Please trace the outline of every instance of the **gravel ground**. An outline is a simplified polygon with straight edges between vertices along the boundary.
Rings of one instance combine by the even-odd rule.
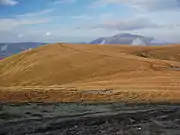
[[[121,103],[93,104],[85,104],[67,103],[45,104],[32,104],[0,104],[0,135],[180,135],[180,106],[177,104],[140,104],[125,104]]]

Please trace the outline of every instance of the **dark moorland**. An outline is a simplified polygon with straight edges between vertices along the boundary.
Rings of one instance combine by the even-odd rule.
[[[180,113],[180,108],[179,104],[134,104],[112,103],[94,104],[86,103],[82,104],[74,103],[58,103],[54,104],[34,103],[24,104],[1,104],[0,117],[0,134],[3,135],[93,135],[91,134],[100,135],[179,135],[180,131],[180,121],[179,117]]]

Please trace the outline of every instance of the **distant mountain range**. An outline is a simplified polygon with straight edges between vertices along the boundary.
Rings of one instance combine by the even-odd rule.
[[[1,59],[8,56],[19,53],[26,50],[33,48],[35,48],[42,45],[46,44],[47,43],[35,42],[22,42],[20,43],[0,43],[0,59]]]
[[[141,35],[127,34],[119,34],[109,37],[105,37],[99,38],[89,43],[92,44],[123,44],[138,45],[149,45],[152,43],[150,42],[154,40],[154,38],[142,36]]]

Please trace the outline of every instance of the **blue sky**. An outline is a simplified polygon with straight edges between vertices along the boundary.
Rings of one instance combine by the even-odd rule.
[[[0,0],[0,42],[21,42],[30,41],[53,42],[88,42],[99,37],[109,36],[120,33],[125,33],[140,34],[146,36],[154,37],[155,39],[160,41],[175,42],[180,42],[180,0]]]

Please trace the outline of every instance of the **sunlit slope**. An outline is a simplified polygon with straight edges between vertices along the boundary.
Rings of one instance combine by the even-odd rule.
[[[167,78],[168,79],[164,82],[168,81],[170,75],[172,77],[177,76],[178,78],[179,71],[173,71],[170,69],[172,65],[179,65],[180,58],[177,50],[180,50],[179,46],[151,47],[138,47],[115,45],[80,45],[62,44],[57,44],[47,45],[39,48],[24,52],[20,54],[9,57],[5,59],[0,62],[0,86],[39,86],[62,85],[67,85],[71,84],[72,86],[79,83],[83,84],[83,81],[86,85],[95,86],[100,86],[104,87],[113,86],[112,81],[115,83],[114,86],[118,86],[122,85],[122,82],[128,82],[129,79],[131,79],[132,83],[139,77],[150,77],[150,80],[154,76]],[[150,56],[145,57],[140,53],[150,53]],[[149,81],[148,78],[142,79],[143,83]],[[171,61],[164,61],[160,59],[166,59]],[[173,61],[171,57],[174,57]],[[100,82],[98,85],[98,80]]]

